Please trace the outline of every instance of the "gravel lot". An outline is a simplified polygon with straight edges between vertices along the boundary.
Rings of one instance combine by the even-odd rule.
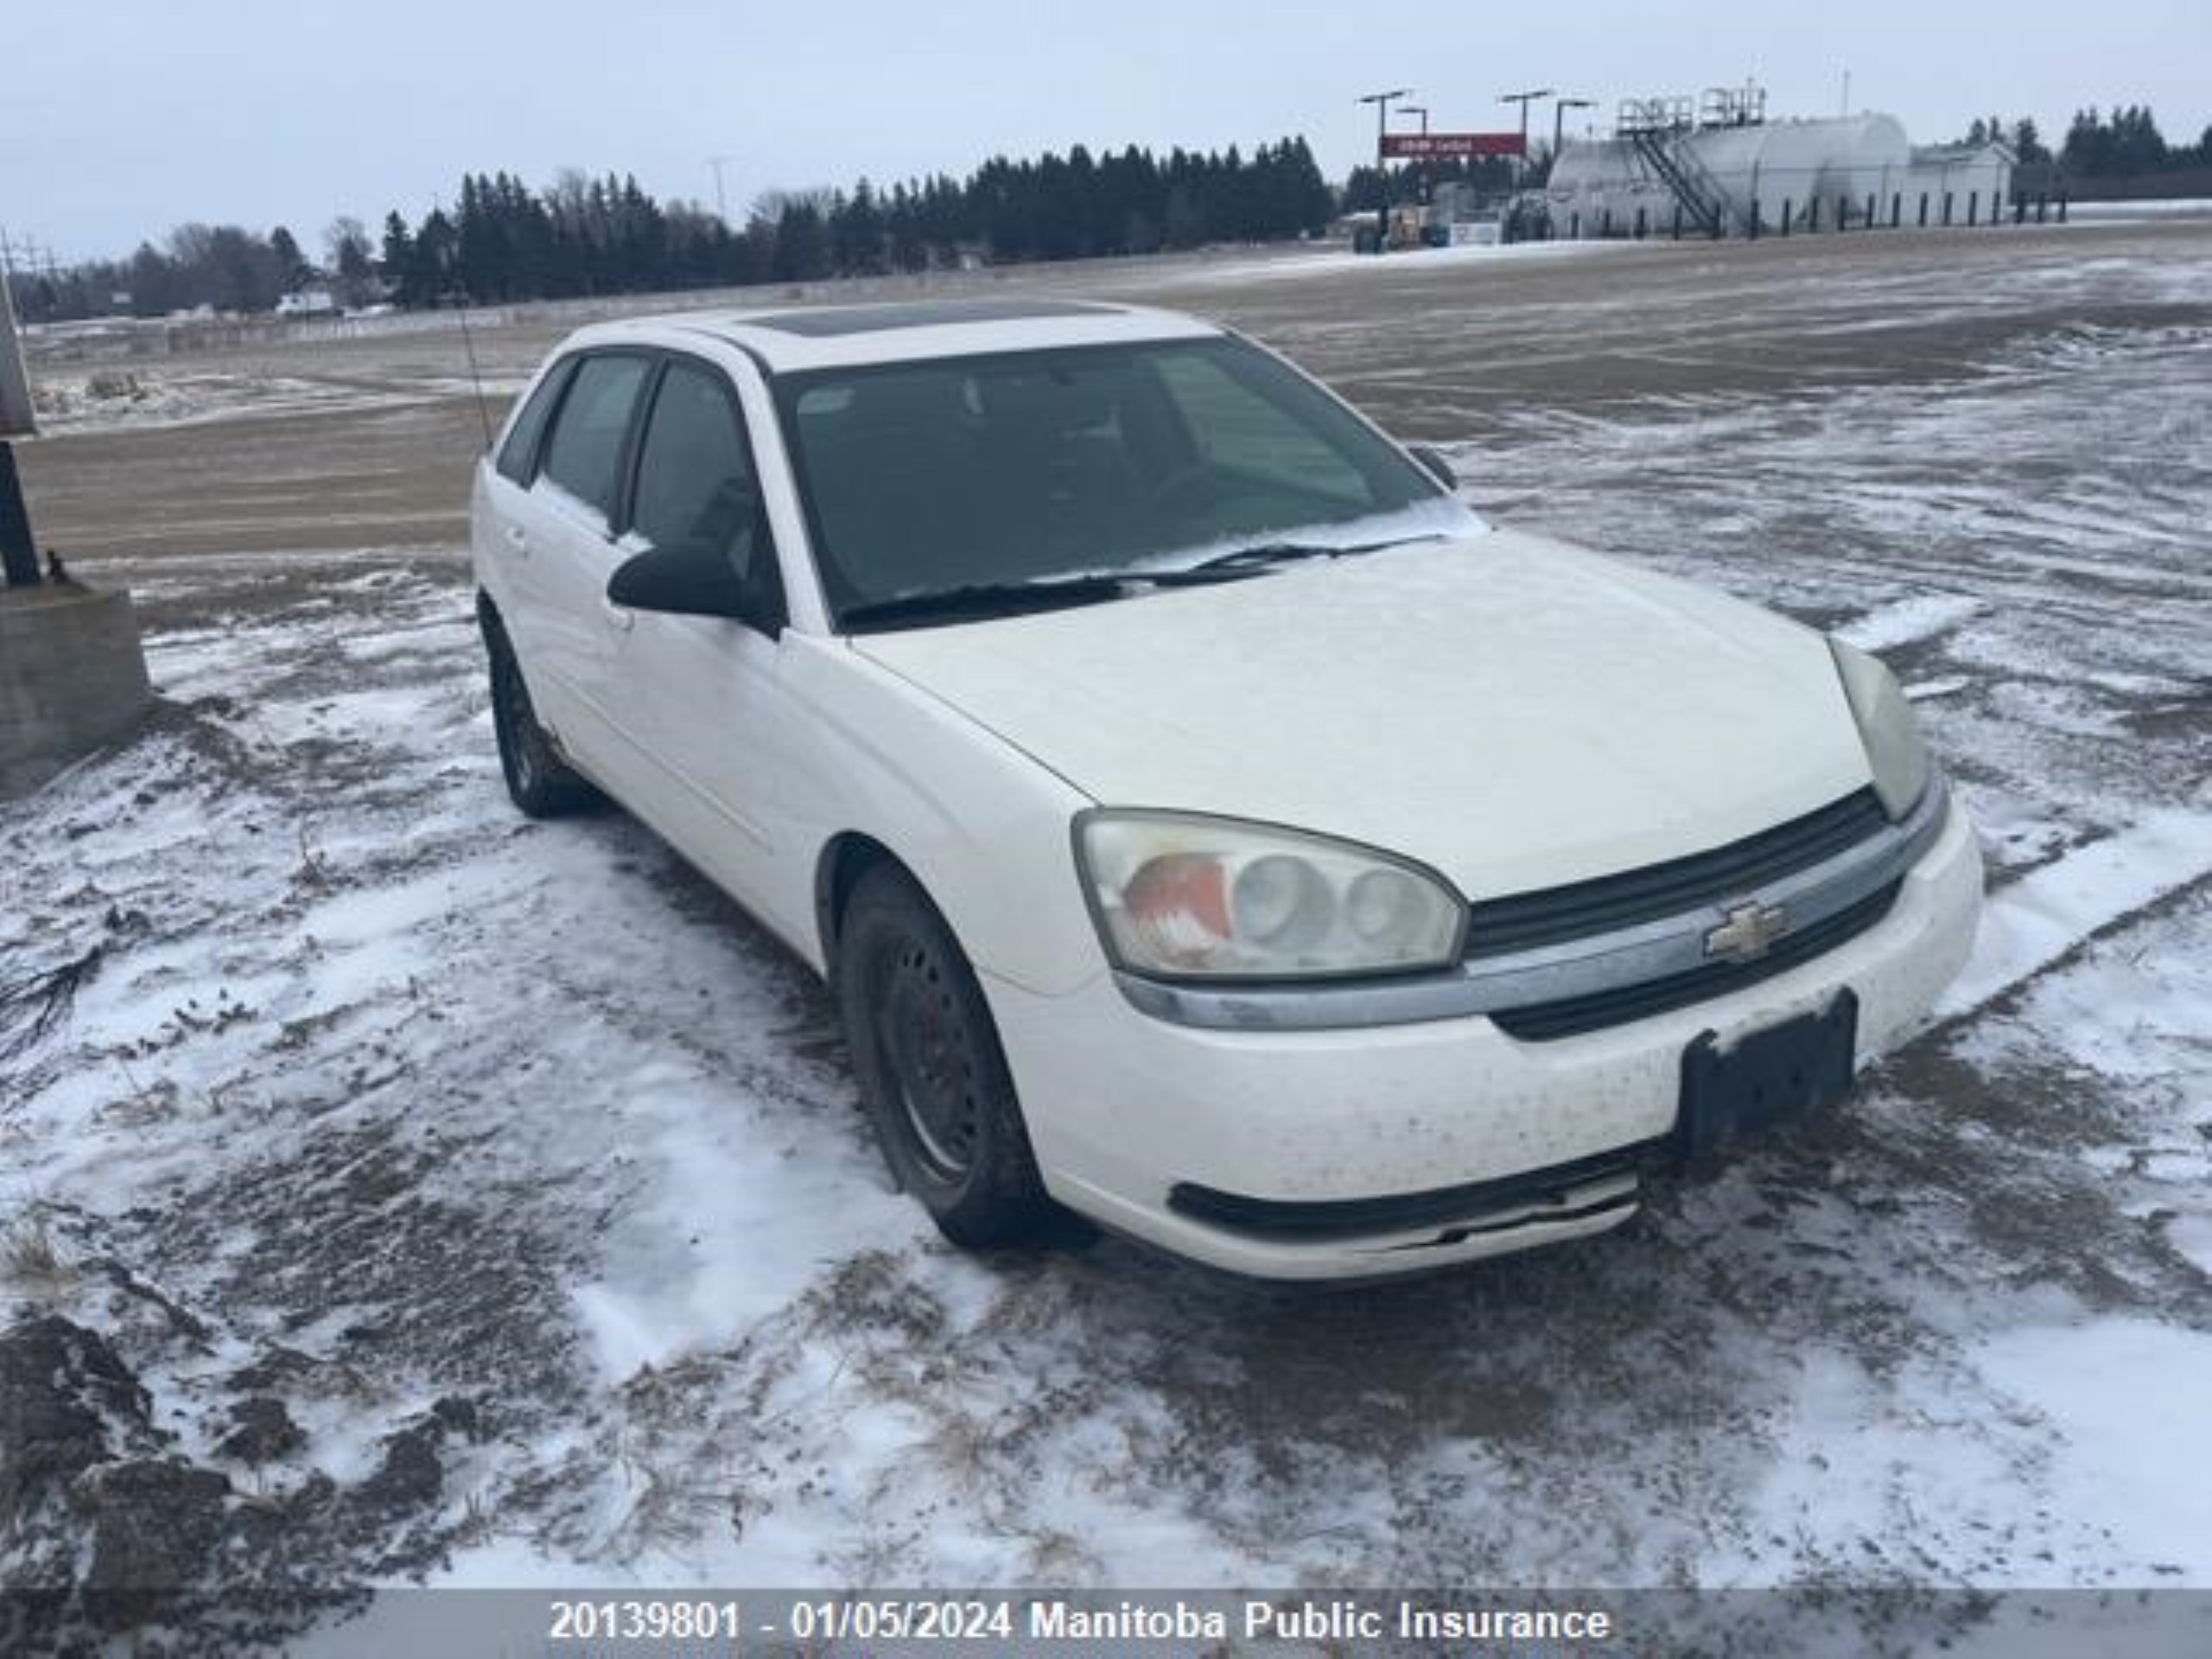
[[[2212,1415],[2212,222],[1349,260],[1301,254],[1014,274],[1003,286],[1157,299],[1230,320],[1324,374],[1397,432],[1452,445],[1484,510],[1713,582],[1878,649],[1904,677],[1983,836],[1993,898],[1978,956],[1935,1023],[1832,1118],[1656,1198],[1636,1225],[1594,1243],[1382,1289],[1320,1294],[1235,1283],[1096,1237],[985,1263],[949,1251],[887,1184],[858,1116],[826,1000],[805,973],[626,817],[526,825],[501,796],[470,616],[461,502],[480,421],[451,334],[424,331],[129,365],[140,396],[79,397],[22,457],[41,533],[91,578],[134,588],[165,706],[144,739],[0,811],[0,1583],[226,1584],[1422,1584],[2211,1586]],[[566,321],[516,315],[474,338],[493,390],[509,392]]]

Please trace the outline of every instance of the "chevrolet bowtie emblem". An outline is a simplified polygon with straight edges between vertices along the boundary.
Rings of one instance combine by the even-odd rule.
[[[1786,908],[1752,902],[1729,908],[1725,924],[1706,934],[1703,950],[1707,957],[1744,963],[1763,957],[1775,943],[1790,931],[1790,922]]]

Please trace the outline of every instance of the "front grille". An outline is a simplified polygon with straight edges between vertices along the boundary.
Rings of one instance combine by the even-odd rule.
[[[1529,1041],[1551,1040],[1632,1021],[1738,990],[1810,960],[1874,926],[1890,912],[1904,883],[1900,877],[1853,905],[1783,938],[1764,957],[1751,963],[1714,962],[1681,974],[1595,993],[1493,1012],[1489,1017],[1497,1027],[1516,1039]]]
[[[1740,899],[1756,888],[1823,861],[1883,831],[1889,822],[1872,788],[1859,791],[1812,813],[1718,849],[1616,874],[1552,888],[1486,900],[1471,906],[1467,957],[1471,960],[1572,940]]]

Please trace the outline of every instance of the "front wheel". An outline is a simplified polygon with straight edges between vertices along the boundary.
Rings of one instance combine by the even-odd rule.
[[[1014,1090],[980,987],[956,940],[918,886],[887,866],[863,875],[845,912],[838,948],[837,991],[842,1023],[863,1099],[887,1162],[901,1185],[920,1200],[946,1238],[970,1249],[1014,1243],[1035,1236],[1054,1212],[1039,1177]]]

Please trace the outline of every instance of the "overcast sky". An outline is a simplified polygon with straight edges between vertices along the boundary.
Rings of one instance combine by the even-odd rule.
[[[722,155],[732,217],[762,190],[967,168],[989,155],[1085,144],[1216,147],[1303,131],[1332,178],[1372,153],[1372,116],[1353,100],[1366,91],[1411,86],[1440,130],[1511,126],[1499,93],[1547,85],[1601,100],[1758,79],[1776,115],[1834,113],[1849,70],[1852,105],[1897,114],[1916,143],[1956,137],[1975,113],[2032,114],[2050,137],[2079,104],[2150,103],[2170,141],[2194,141],[2212,118],[2212,0],[2107,0],[2062,7],[2032,0],[1874,0],[1802,8],[1770,0],[1586,1],[1569,5],[1377,4],[1372,0],[817,0],[809,4],[743,0],[89,0],[64,6],[15,0],[0,16],[6,71],[0,105],[0,228],[50,246],[61,259],[118,254],[185,219],[289,226],[312,252],[334,214],[421,213],[466,171],[509,169],[536,185],[563,166],[632,173],[654,194],[715,202],[709,156]]]

